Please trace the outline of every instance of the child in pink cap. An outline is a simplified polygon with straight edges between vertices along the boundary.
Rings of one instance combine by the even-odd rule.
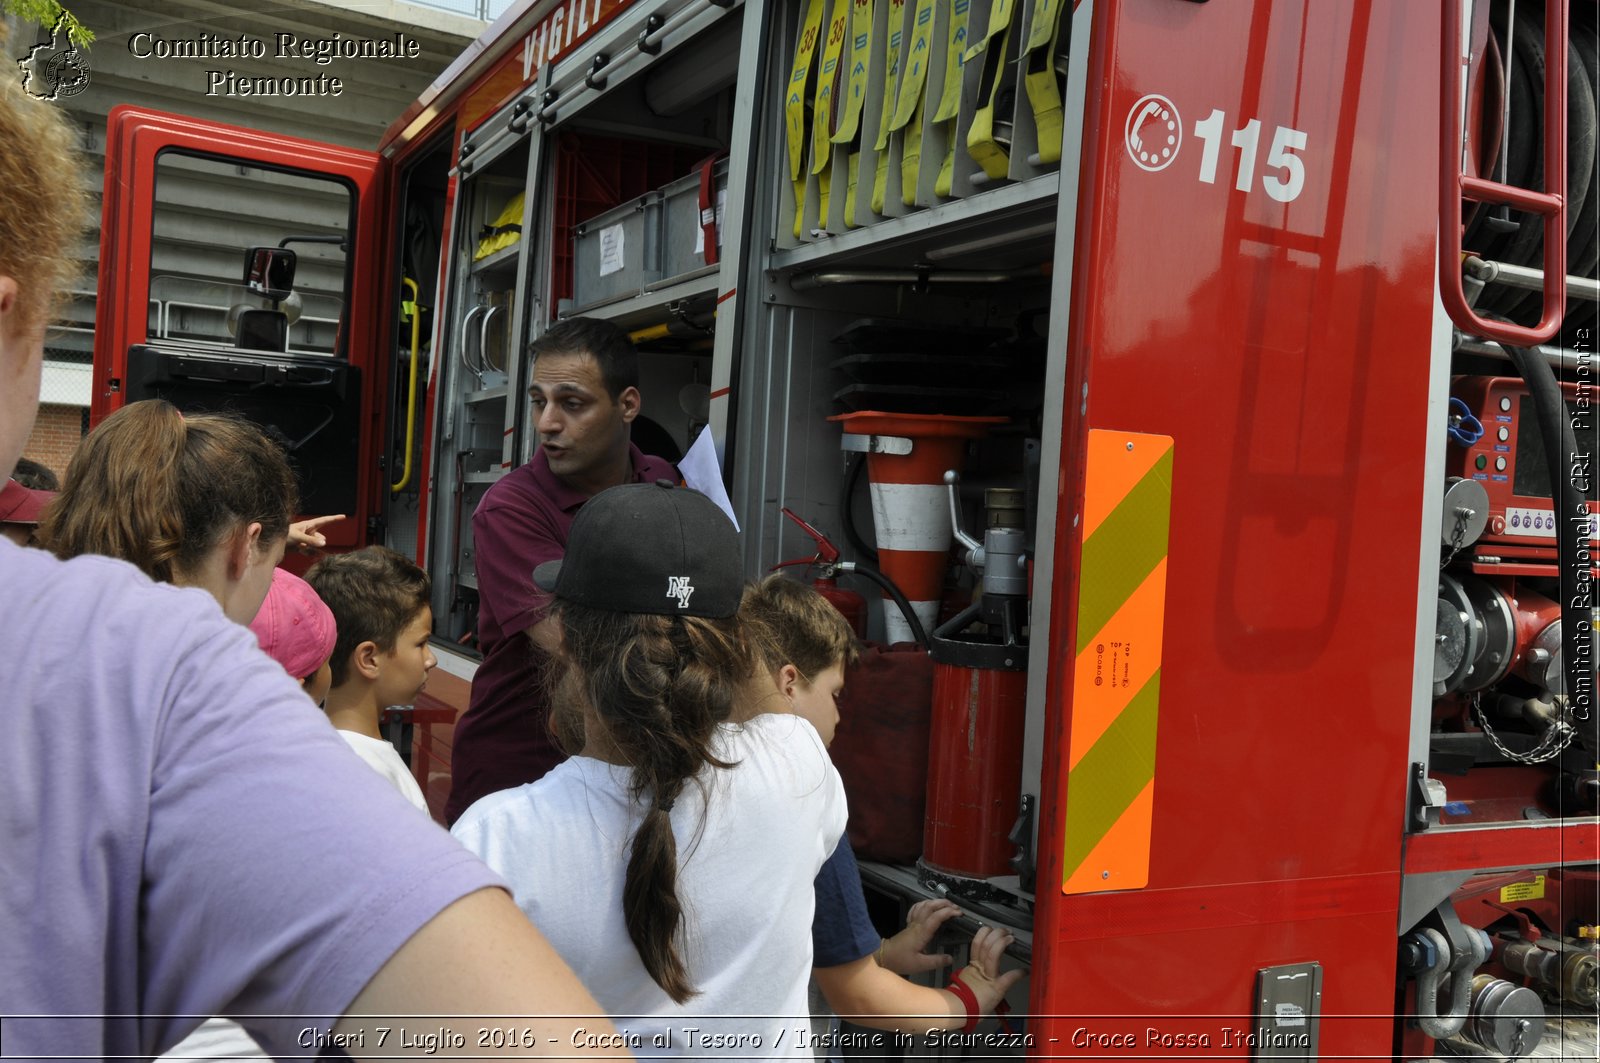
[[[283,568],[276,568],[265,600],[249,627],[256,635],[262,650],[284,667],[291,676],[299,681],[313,701],[321,706],[333,681],[330,662],[335,646],[337,633],[334,615],[312,587],[299,577]]]

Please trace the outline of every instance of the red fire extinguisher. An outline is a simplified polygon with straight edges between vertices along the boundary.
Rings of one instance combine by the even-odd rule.
[[[781,512],[792,520],[816,542],[818,549],[814,557],[791,559],[775,565],[774,569],[798,565],[814,566],[818,572],[810,585],[826,599],[845,617],[860,639],[866,638],[867,612],[866,600],[862,595],[839,586],[836,576],[840,569],[840,552],[822,532],[810,525],[786,506]]]

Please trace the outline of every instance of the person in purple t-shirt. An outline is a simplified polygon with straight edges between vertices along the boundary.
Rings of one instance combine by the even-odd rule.
[[[485,867],[354,758],[295,683],[203,589],[156,585],[126,562],[90,556],[63,561],[0,537],[0,646],[8,660],[0,697],[0,1013],[6,1014],[3,1051],[11,1058],[147,1058],[171,1046],[208,1014],[240,1017],[277,1058],[345,1051],[359,1059],[394,1058],[399,1014],[413,1032],[445,1032],[475,1057],[478,1029],[518,1030],[488,1054],[525,1058],[531,1050],[571,1056],[572,1019],[526,1018],[485,1022],[479,1015],[591,1016],[598,1006]],[[23,450],[37,415],[45,334],[57,292],[68,287],[87,215],[77,135],[58,107],[24,97],[19,79],[0,70],[0,469],[10,469]],[[596,1044],[615,1032],[606,1019],[585,1020]]]
[[[641,409],[637,354],[625,331],[607,321],[577,317],[556,323],[531,344],[532,380],[529,391],[540,446],[529,462],[511,471],[488,490],[472,517],[479,595],[478,641],[485,657],[473,680],[469,708],[457,725],[452,755],[452,787],[445,811],[446,823],[453,823],[475,800],[497,791],[535,781],[564,759],[548,731],[543,679],[555,630],[546,618],[550,599],[533,586],[532,571],[541,563],[562,558],[577,509],[600,490],[626,483],[678,478],[668,461],[643,454],[631,441],[631,428]]]

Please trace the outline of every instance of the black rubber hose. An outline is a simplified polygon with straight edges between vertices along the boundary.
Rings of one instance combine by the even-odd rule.
[[[1547,457],[1557,527],[1558,579],[1562,631],[1565,690],[1581,742],[1593,752],[1600,752],[1594,691],[1595,664],[1591,606],[1593,596],[1592,581],[1586,578],[1580,591],[1578,573],[1592,566],[1588,544],[1589,512],[1584,493],[1574,482],[1584,467],[1576,460],[1581,453],[1554,370],[1537,352],[1501,343],[1529,389]]]
[[[1534,167],[1542,165],[1540,112],[1534,108],[1535,85],[1528,72],[1522,19],[1518,19],[1513,34],[1508,9],[1498,4],[1490,22],[1506,72],[1500,103],[1508,112],[1501,130],[1503,153],[1497,155],[1498,165],[1488,176],[1515,187],[1534,187]],[[1520,231],[1522,219],[1503,205],[1487,205],[1475,218],[1469,247],[1482,258],[1509,262],[1508,250]],[[1479,310],[1494,311],[1502,301],[1510,298],[1512,293],[1490,289],[1481,296],[1477,305]],[[1511,47],[1505,45],[1509,33],[1514,39]],[[1501,18],[1505,25],[1494,24],[1495,17]]]
[[[913,634],[914,640],[920,647],[927,649],[929,645],[927,634],[909,601],[897,586],[889,579],[874,568],[858,563],[851,571],[874,582],[891,596],[902,613]]]
[[[1566,221],[1567,273],[1582,276],[1589,267],[1589,250],[1594,238],[1592,212],[1586,229],[1579,228],[1590,202],[1590,186],[1596,160],[1596,101],[1579,41],[1580,31],[1574,27],[1567,53],[1567,132]],[[1543,297],[1541,293],[1529,292],[1511,310],[1512,317],[1530,324],[1537,322],[1542,311]],[[1533,245],[1531,265],[1542,265],[1542,232]],[[1573,308],[1569,297],[1569,314]]]
[[[1543,188],[1544,37],[1542,26],[1526,9],[1518,9],[1513,28],[1509,124],[1508,128],[1506,170],[1508,184],[1525,188]],[[1516,228],[1495,240],[1486,257],[1518,266],[1532,266],[1542,239],[1542,217],[1514,210],[1508,215]],[[1521,305],[1528,293],[1502,285],[1486,291],[1477,304],[1481,311],[1504,315]]]
[[[841,497],[840,506],[844,531],[847,541],[859,557],[875,562],[878,557],[877,551],[863,540],[857,530],[853,514],[853,503],[855,491],[865,464],[865,455],[856,452],[850,457]]]

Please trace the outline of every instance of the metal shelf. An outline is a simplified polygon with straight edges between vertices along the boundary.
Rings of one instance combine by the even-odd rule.
[[[521,240],[472,263],[471,272],[474,276],[497,275],[504,273],[514,274],[522,244]]]
[[[497,469],[478,472],[471,472],[463,474],[461,482],[469,484],[493,484],[503,477],[508,470]]]
[[[1015,244],[1037,235],[1042,248],[1053,241],[1059,183],[1058,173],[1049,173],[1021,182],[1007,184],[978,194],[838,234],[819,236],[811,243],[772,252],[767,268],[782,272],[846,261],[854,265],[907,265],[911,260],[955,268],[967,256],[982,262],[985,268],[997,268]],[[1025,248],[1021,260],[1035,257]]]
[[[509,388],[506,384],[501,386],[466,392],[462,397],[462,402],[467,405],[473,405],[491,401],[503,399],[508,395]]]
[[[678,279],[661,282],[637,295],[563,312],[563,318],[580,315],[607,319],[625,329],[630,330],[664,322],[669,318],[665,311],[668,306],[698,297],[716,294],[719,271],[716,267],[707,267]]]

